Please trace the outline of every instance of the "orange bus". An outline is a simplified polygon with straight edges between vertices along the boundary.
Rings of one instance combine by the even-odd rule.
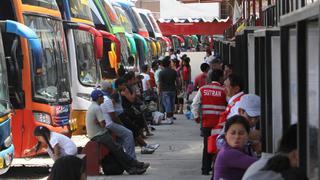
[[[71,99],[67,50],[61,15],[58,7],[55,1],[51,0],[6,0],[0,2],[0,9],[1,19],[8,19],[17,21],[27,26],[35,31],[40,40],[43,51],[42,50],[41,61],[35,61],[36,57],[30,50],[30,46],[26,40],[21,38],[15,43],[17,47],[5,48],[6,54],[14,53],[13,62],[16,73],[12,76],[8,78],[10,100],[15,110],[15,114],[12,118],[12,127],[13,143],[15,147],[15,157],[24,157],[23,152],[25,149],[30,148],[37,143],[33,133],[35,126],[40,125],[44,125],[53,131],[67,135],[71,135],[69,120],[70,120],[70,109]],[[3,41],[10,44],[17,39],[11,36],[5,36]]]

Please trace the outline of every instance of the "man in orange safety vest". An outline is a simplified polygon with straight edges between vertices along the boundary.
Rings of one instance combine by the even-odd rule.
[[[218,125],[219,121],[219,117],[221,113],[225,110],[227,104],[226,101],[226,97],[224,89],[222,85],[223,79],[223,70],[217,69],[212,71],[211,76],[211,83],[205,85],[200,88],[195,97],[191,106],[193,113],[195,118],[198,123],[200,122],[200,116],[201,118],[202,132],[204,141],[203,142],[204,144],[202,160],[202,175],[209,175],[213,158],[213,154],[208,154],[208,138],[211,134],[211,129]]]

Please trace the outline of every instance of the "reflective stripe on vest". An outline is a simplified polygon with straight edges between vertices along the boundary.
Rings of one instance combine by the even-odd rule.
[[[208,108],[209,109],[214,109],[225,110],[226,108],[226,106],[214,105],[202,105],[201,107],[204,109]]]
[[[207,110],[203,110],[202,113],[204,115],[210,115],[211,114],[220,115],[221,111]]]

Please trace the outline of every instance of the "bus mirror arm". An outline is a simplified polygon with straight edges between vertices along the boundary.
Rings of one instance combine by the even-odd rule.
[[[75,29],[88,32],[92,34],[94,37],[94,43],[95,55],[96,59],[101,59],[103,56],[103,38],[100,32],[93,27],[88,25],[72,22],[68,21],[64,21],[63,24],[66,29]]]
[[[15,87],[14,85],[15,92],[14,90],[16,101],[17,99],[17,103],[21,105],[23,102],[22,97],[21,97],[19,92],[22,92],[22,81],[21,76],[22,78],[22,73],[20,67],[19,67],[16,53],[18,45],[18,37],[15,37],[15,38],[12,44],[11,51],[11,55],[13,63],[14,68],[9,68],[9,71],[13,71],[14,72],[9,72],[10,75],[16,76]],[[10,63],[9,63],[10,65],[12,64]]]

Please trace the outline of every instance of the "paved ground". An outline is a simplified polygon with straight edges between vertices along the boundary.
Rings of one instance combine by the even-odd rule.
[[[199,180],[204,179],[209,179],[209,176],[204,176],[200,175],[202,141],[199,135],[199,126],[192,121],[187,120],[183,115],[177,115],[177,119],[173,125],[168,125],[156,126],[156,131],[154,131],[155,136],[151,137],[146,140],[150,143],[157,143],[161,144],[158,150],[153,155],[141,155],[139,147],[137,149],[137,155],[139,160],[151,163],[151,166],[145,175],[135,176],[124,175],[118,176],[105,176],[89,177],[88,179],[94,180],[97,179],[123,179],[160,180],[169,180],[173,179],[175,180],[182,179],[195,179]],[[45,179],[48,174],[48,167],[52,165],[52,160],[47,157],[40,157],[42,158],[28,159],[15,159],[14,163],[14,167],[11,168],[8,173],[3,176],[0,176],[0,179],[4,178],[7,179]],[[79,136],[73,138],[78,145],[84,144],[87,140],[85,136]],[[23,164],[29,167],[20,167]]]
[[[200,171],[201,165],[201,152],[202,148],[201,139],[199,135],[199,126],[193,122],[185,119],[184,116],[179,115],[177,119],[173,125],[164,125],[156,127],[155,136],[148,139],[147,141],[151,143],[159,143],[161,144],[158,150],[154,154],[150,155],[141,155],[139,151],[137,151],[138,159],[146,162],[150,162],[151,166],[148,170],[146,174],[141,176],[131,176],[127,175],[117,176],[110,176],[90,177],[91,180],[114,179],[124,180],[128,179],[151,180],[174,180],[197,179],[195,180],[207,179],[211,178],[208,176],[202,176]]]

